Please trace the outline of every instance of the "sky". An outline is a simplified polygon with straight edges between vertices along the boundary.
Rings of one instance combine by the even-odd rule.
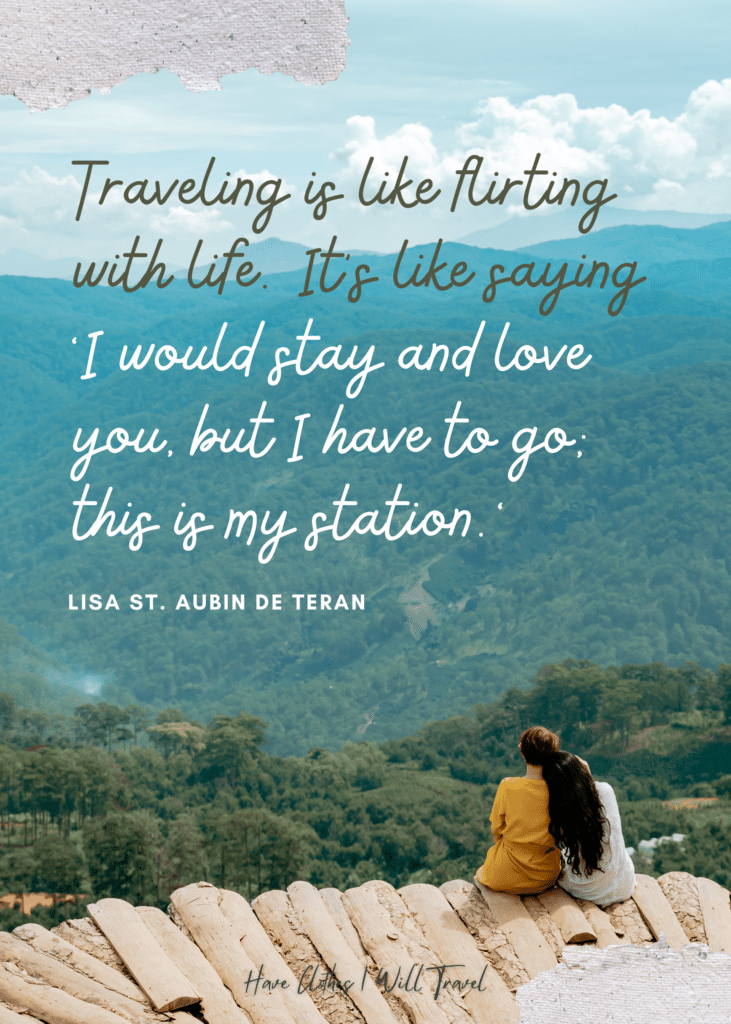
[[[366,158],[373,154],[377,171],[394,174],[407,153],[412,174],[452,189],[455,170],[471,152],[483,155],[486,169],[516,178],[540,151],[547,167],[584,181],[608,178],[618,206],[637,210],[672,211],[720,215],[731,212],[731,22],[726,3],[702,0],[694,4],[639,2],[538,4],[532,0],[455,0],[450,4],[348,0],[350,38],[346,70],[335,83],[306,86],[282,75],[264,76],[255,71],[224,77],[221,92],[189,93],[170,72],[138,76],[115,87],[109,95],[93,94],[62,109],[32,114],[15,97],[0,97],[0,253],[15,248],[47,257],[106,258],[100,246],[128,244],[134,234],[161,235],[182,254],[200,236],[211,249],[251,231],[251,217],[226,209],[204,210],[171,202],[159,210],[110,201],[102,209],[90,202],[79,223],[74,220],[82,177],[72,159],[110,159],[108,174],[127,183],[140,178],[200,178],[211,156],[217,156],[217,172],[249,175],[257,182],[281,176],[294,200],[274,214],[265,234],[319,246],[335,232],[343,245],[389,251],[404,239],[458,238],[524,212],[505,206],[460,209],[452,215],[443,201],[414,211],[363,209],[354,200]],[[301,198],[311,172],[335,182],[347,197],[318,224]]]

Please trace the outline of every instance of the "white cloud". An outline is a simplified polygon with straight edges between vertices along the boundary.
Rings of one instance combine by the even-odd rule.
[[[0,214],[21,220],[27,227],[40,226],[47,222],[49,217],[58,222],[68,217],[73,218],[79,198],[81,187],[72,174],[59,179],[37,166],[29,172],[22,169],[14,182],[0,186]]]
[[[265,233],[325,247],[334,233],[340,245],[393,252],[408,237],[412,242],[459,237],[516,215],[535,218],[558,208],[524,211],[518,190],[510,195],[512,205],[471,207],[463,201],[453,215],[449,209],[456,171],[470,154],[482,155],[485,161],[476,191],[481,195],[493,173],[519,179],[540,151],[541,167],[581,181],[609,178],[610,191],[618,193],[617,205],[643,210],[675,210],[692,213],[721,213],[731,210],[731,81],[708,81],[692,92],[680,114],[674,119],[652,115],[647,109],[631,112],[618,104],[582,108],[572,94],[542,95],[519,103],[496,95],[477,104],[472,117],[456,127],[452,145],[438,144],[428,124],[409,123],[379,135],[374,117],[358,115],[347,120],[335,166],[327,175],[348,198],[332,204],[324,221],[313,221],[313,209],[301,201],[311,164],[301,162],[296,186],[284,180],[279,194],[292,193],[292,198],[274,209]],[[172,262],[187,263],[196,237],[205,238],[205,254],[217,252],[240,235],[256,240],[251,223],[262,208],[254,197],[246,208],[241,197],[236,206],[185,206],[174,193],[164,207],[125,204],[120,186],[113,189],[101,207],[97,203],[105,177],[131,179],[113,159],[108,167],[95,167],[81,220],[75,219],[86,168],[77,166],[72,173],[54,175],[40,166],[25,170],[0,187],[1,248],[17,248],[50,258],[104,259],[128,246],[138,233],[144,246],[165,238],[165,256]],[[407,175],[417,181],[430,177],[443,193],[433,204],[406,211],[396,205],[361,207],[357,200],[357,187],[368,159],[375,158],[366,192],[372,198],[382,180],[393,182],[404,156],[408,155]],[[159,178],[164,192],[176,177],[202,179],[209,159],[207,155],[185,167],[151,155],[134,177]],[[257,189],[280,172],[267,170],[225,172],[231,165],[225,156],[218,157],[207,193],[213,196],[223,181],[249,177]],[[277,149],[262,159],[275,168],[280,164]]]
[[[237,234],[244,234],[253,242],[259,237],[252,231],[252,221],[263,208],[256,195],[258,190],[277,177],[266,169],[248,174],[242,169],[225,178],[223,173],[210,180],[207,191],[209,197],[217,194],[224,180],[249,179],[255,188],[248,206],[244,206],[245,190],[236,204],[202,209],[199,204],[185,206],[175,201],[175,192],[166,204],[149,206],[124,202],[122,186],[112,189],[99,207],[99,199],[108,168],[96,168],[78,221],[76,220],[86,168],[82,167],[75,173],[57,177],[36,165],[31,171],[21,170],[12,182],[0,186],[0,225],[3,229],[2,250],[18,248],[51,258],[71,255],[78,258],[101,259],[127,245],[139,234],[144,244],[150,244],[160,237],[164,237],[169,259],[179,250],[180,258],[188,260],[191,238],[203,237],[211,247],[233,242]],[[289,200],[273,210],[271,224],[278,227],[285,222]],[[283,180],[278,195],[296,194],[295,187]],[[262,200],[266,203],[272,192],[272,186],[262,188]],[[172,178],[160,181],[164,192],[172,183]],[[200,183],[205,165],[196,180]]]
[[[475,119],[457,127],[457,146],[449,152],[439,152],[428,127],[409,123],[379,139],[373,118],[360,116],[347,120],[351,138],[338,153],[350,177],[360,177],[370,155],[374,157],[373,182],[387,170],[392,177],[405,153],[409,155],[409,176],[428,176],[444,186],[455,180],[451,174],[472,153],[485,157],[481,178],[485,181],[495,172],[502,176],[519,177],[531,164],[536,153],[541,152],[541,168],[557,171],[559,176],[577,177],[584,181],[608,177],[612,190],[620,193],[622,204],[639,209],[672,209],[690,212],[717,212],[731,209],[731,79],[707,82],[692,92],[682,113],[677,118],[653,117],[647,109],[631,113],[617,104],[604,107],[581,108],[573,94],[543,95],[517,104],[504,97],[493,97],[478,104]]]
[[[409,155],[409,174],[417,172],[423,176],[428,176],[440,181],[444,173],[444,157],[440,157],[432,140],[432,132],[422,124],[407,124],[381,139],[377,138],[374,118],[367,116],[352,116],[346,123],[353,137],[337,155],[354,174],[361,175],[370,157],[374,156],[374,176],[388,172],[392,176],[397,172],[405,155]]]
[[[173,206],[164,214],[154,214],[149,224],[152,229],[165,235],[195,235],[199,237],[223,230],[232,230],[232,224],[223,218],[218,210],[209,210],[197,211],[181,206]]]

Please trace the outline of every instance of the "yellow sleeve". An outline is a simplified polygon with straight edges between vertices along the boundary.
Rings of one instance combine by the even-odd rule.
[[[501,837],[505,827],[506,793],[506,788],[503,780],[499,786],[495,797],[490,817],[492,835],[496,842]]]

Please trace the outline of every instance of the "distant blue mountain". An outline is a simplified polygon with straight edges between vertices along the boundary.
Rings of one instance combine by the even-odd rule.
[[[640,259],[644,262],[667,263],[686,260],[705,261],[731,257],[731,220],[695,228],[675,228],[656,225],[627,225],[595,230],[579,238],[568,238],[533,244],[520,250],[546,258],[581,259],[622,260]]]
[[[76,257],[66,257],[50,260],[14,248],[0,255],[0,276],[19,276],[68,280],[73,278],[78,261]],[[306,266],[309,258],[306,254],[308,246],[300,243],[284,241],[274,236],[251,244],[246,253],[262,273],[285,272],[299,269]],[[187,269],[176,265],[173,261],[167,269],[180,277],[184,277]],[[350,249],[351,254],[358,255],[367,251]]]
[[[575,239],[580,245],[582,238],[593,237],[601,231],[622,226],[654,226],[690,230],[729,220],[731,213],[696,214],[673,211],[636,211],[608,205],[601,209],[596,225],[589,236],[581,236],[577,226],[583,211],[577,207],[566,207],[547,215],[536,212],[526,215],[512,216],[493,227],[480,229],[458,239],[459,242],[484,248],[495,248],[512,250],[527,249],[534,251],[542,243],[558,239]],[[577,248],[578,253],[585,251]]]
[[[569,207],[547,216],[537,215],[511,217],[496,226],[479,230],[457,239],[452,243],[490,250],[530,252],[540,256],[557,256],[580,259],[586,244],[593,245],[594,258],[608,257],[616,253],[624,259],[638,244],[643,246],[642,258],[647,262],[664,262],[685,259],[705,260],[731,255],[730,214],[693,214],[674,211],[634,211],[608,206],[600,211],[596,228],[587,236],[579,236],[577,226],[582,211]],[[308,264],[307,245],[272,237],[250,243],[246,254],[263,274],[284,273],[304,268]],[[15,248],[0,254],[0,276],[72,279],[78,262],[76,257],[48,259]],[[171,260],[167,270],[183,278],[187,269]],[[348,248],[351,255],[384,255],[372,251]]]

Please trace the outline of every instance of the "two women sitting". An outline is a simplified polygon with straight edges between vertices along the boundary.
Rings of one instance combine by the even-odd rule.
[[[541,726],[528,729],[520,738],[519,749],[526,763],[525,777],[504,779],[498,788],[490,817],[494,844],[475,878],[490,889],[517,894],[536,894],[558,884],[570,894],[604,906],[627,899],[633,894],[635,882],[634,866],[625,849],[617,801],[611,786],[603,782],[595,783],[586,761],[560,749],[558,737]]]

